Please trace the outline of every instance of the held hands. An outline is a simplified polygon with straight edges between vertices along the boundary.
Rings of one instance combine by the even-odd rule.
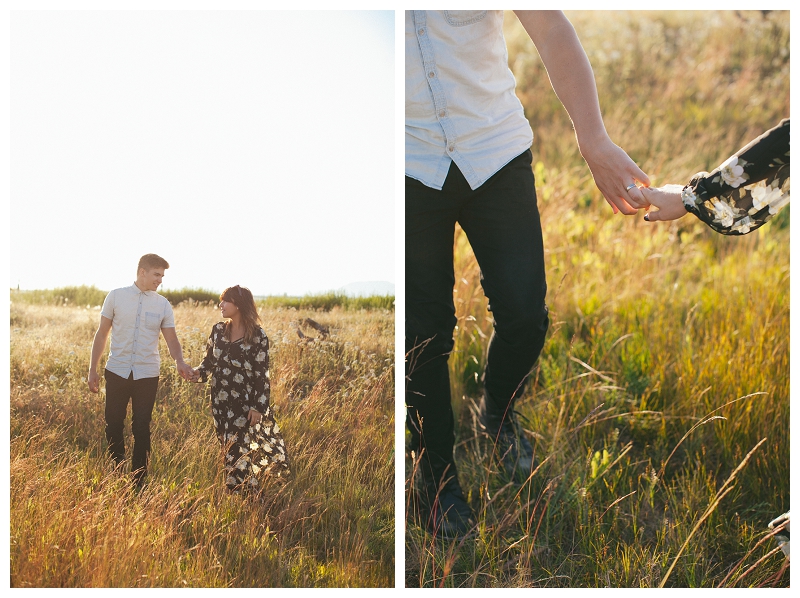
[[[644,188],[640,189],[644,196],[651,205],[657,207],[658,211],[650,211],[645,215],[644,219],[649,222],[658,221],[668,221],[677,219],[685,215],[687,212],[682,200],[681,193],[683,188],[679,185],[670,184],[659,188]]]
[[[200,377],[200,373],[184,362],[181,361],[176,364],[179,373],[184,380],[192,382],[196,382]]]
[[[612,142],[610,138],[607,137],[599,143],[586,143],[581,148],[581,152],[589,167],[596,185],[612,208],[615,214],[619,211],[627,215],[635,215],[638,208],[645,208],[649,207],[649,200],[642,194],[642,189],[648,187],[650,183],[648,176],[632,161],[625,151]],[[636,187],[636,182],[641,183],[644,187]]]

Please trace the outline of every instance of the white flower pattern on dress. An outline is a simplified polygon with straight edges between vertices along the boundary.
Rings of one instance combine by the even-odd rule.
[[[728,235],[746,234],[758,229],[790,202],[790,175],[789,118],[782,122],[748,144],[711,173],[699,172],[683,189],[681,195],[684,207],[717,232]]]
[[[747,163],[737,156],[732,156],[719,167],[720,175],[726,184],[734,188],[738,188],[741,184],[745,183],[748,177],[744,170]]]

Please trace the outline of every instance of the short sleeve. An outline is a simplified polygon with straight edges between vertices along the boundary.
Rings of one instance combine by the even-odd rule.
[[[113,321],[114,316],[115,300],[115,291],[111,290],[113,291],[109,292],[104,301],[101,311],[101,315]]]
[[[175,325],[173,309],[171,305],[167,299],[164,299],[166,305],[165,308],[164,317],[161,324],[161,328],[175,328]]]

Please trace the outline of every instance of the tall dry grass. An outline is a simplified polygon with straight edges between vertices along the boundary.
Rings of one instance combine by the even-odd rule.
[[[789,508],[789,208],[761,229],[743,238],[724,238],[689,216],[670,224],[648,224],[639,217],[614,216],[596,188],[578,151],[567,115],[553,93],[535,49],[511,13],[505,13],[509,59],[534,136],[534,172],[543,227],[551,325],[543,352],[517,406],[542,466],[526,484],[509,484],[492,459],[489,446],[473,431],[491,322],[474,257],[462,232],[456,236],[456,347],[449,364],[457,425],[456,455],[461,481],[477,519],[474,539],[442,543],[409,522],[406,537],[406,585],[430,587],[642,587],[789,586],[788,565],[767,533],[767,522]],[[568,12],[595,70],[605,122],[612,138],[658,183],[685,183],[696,171],[714,168],[742,145],[789,115],[789,17],[787,12],[580,12]]]
[[[264,503],[224,493],[218,442],[213,430],[206,386],[181,381],[162,341],[162,372],[152,427],[153,451],[148,482],[140,494],[133,491],[126,473],[113,470],[105,454],[103,396],[89,393],[85,382],[91,343],[100,316],[96,309],[11,303],[11,552],[11,586],[16,587],[381,587],[394,585],[393,428],[394,370],[393,313],[387,310],[310,313],[289,309],[262,309],[261,316],[271,343],[272,402],[293,464],[293,480],[284,486],[271,482]],[[209,306],[183,304],[175,309],[177,330],[187,361],[196,365],[201,360],[207,335],[220,314]],[[294,329],[308,315],[332,330],[327,340],[302,341]]]

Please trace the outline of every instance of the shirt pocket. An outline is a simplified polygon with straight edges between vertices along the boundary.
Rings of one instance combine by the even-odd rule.
[[[488,11],[486,10],[445,10],[444,13],[445,18],[451,26],[466,26],[481,21],[486,15]]]
[[[162,314],[151,312],[145,312],[145,325],[147,329],[154,330],[160,330],[162,318]]]

